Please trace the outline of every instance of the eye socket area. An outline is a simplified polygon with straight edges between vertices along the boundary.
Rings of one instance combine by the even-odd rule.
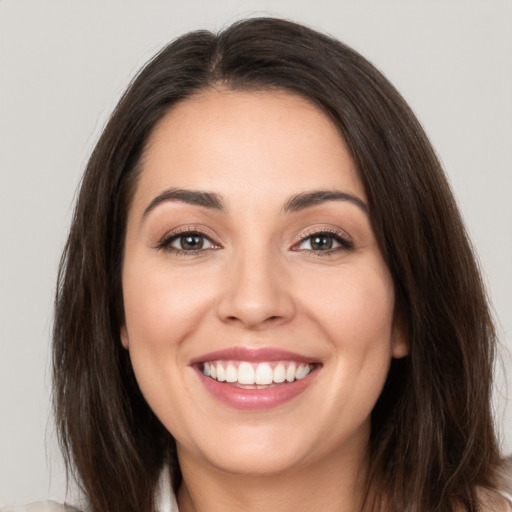
[[[354,246],[353,242],[349,236],[345,233],[324,228],[304,233],[299,236],[299,240],[289,249],[295,252],[301,252],[310,253],[318,255],[327,255],[339,252],[352,250]],[[211,237],[200,230],[194,229],[188,229],[168,234],[162,238],[155,248],[181,255],[195,255],[222,248],[220,244],[215,242]]]
[[[190,229],[168,234],[157,244],[156,249],[167,251],[178,254],[191,255],[202,253],[211,250],[219,249],[221,246],[213,241],[211,237],[200,231],[194,229]]]
[[[302,235],[301,240],[292,247],[292,251],[301,251],[327,254],[344,250],[347,251],[353,249],[353,242],[346,236],[336,231],[322,230],[316,232]]]
[[[195,232],[191,232],[187,233],[183,233],[173,236],[169,242],[168,246],[181,250],[188,251],[204,250],[213,248],[214,246],[213,242],[207,237],[203,234]]]

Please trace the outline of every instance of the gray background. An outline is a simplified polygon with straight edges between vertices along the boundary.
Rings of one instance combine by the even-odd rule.
[[[502,433],[505,451],[512,452],[512,407],[503,375],[512,371],[512,222],[512,2],[505,0],[469,0],[279,1],[210,1],[0,0],[0,504],[50,498],[64,500],[65,482],[50,415],[49,340],[56,269],[69,224],[74,194],[86,160],[115,102],[137,69],[166,42],[186,31],[199,28],[218,29],[241,17],[266,14],[277,15],[303,22],[340,38],[374,62],[395,84],[418,115],[444,163],[484,269],[503,345],[503,369],[497,372],[496,419]]]

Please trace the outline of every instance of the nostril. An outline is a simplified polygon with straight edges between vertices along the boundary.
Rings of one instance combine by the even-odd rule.
[[[281,316],[277,315],[272,315],[265,319],[262,320],[264,321],[268,321],[277,320],[281,318]],[[230,315],[225,318],[228,320],[236,321],[234,320],[240,320],[240,318],[238,316],[234,315]]]
[[[242,323],[250,326],[274,324],[280,322],[284,317],[280,315],[272,315],[265,318],[261,317],[257,318],[252,318],[246,315],[239,315],[241,316],[233,315],[229,315],[223,320],[229,323]]]
[[[250,280],[238,279],[236,283],[229,287],[220,295],[217,307],[217,314],[222,321],[234,325],[240,323],[249,328],[268,326],[289,320],[294,316],[295,308],[293,298],[285,291],[286,287],[269,286],[264,287]]]

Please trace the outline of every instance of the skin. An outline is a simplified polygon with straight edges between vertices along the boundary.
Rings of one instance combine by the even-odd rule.
[[[384,384],[391,358],[406,355],[407,345],[396,317],[393,285],[364,208],[348,200],[326,200],[300,211],[284,212],[284,206],[294,194],[322,190],[339,190],[366,202],[365,191],[342,137],[323,113],[303,99],[284,92],[242,92],[214,89],[177,104],[154,129],[143,160],[142,171],[128,216],[123,273],[123,287],[126,324],[121,327],[121,341],[130,354],[137,380],[149,405],[176,439],[183,480],[178,496],[180,511],[357,511],[365,470],[370,414]],[[320,362],[306,389],[294,399],[268,410],[242,411],[221,403],[208,392],[190,362],[205,353],[237,346],[288,350]],[[171,187],[219,194],[225,207],[224,212],[175,200],[162,202],[143,215],[153,200]],[[205,233],[203,250],[174,252],[170,245],[158,248],[162,240],[187,229]],[[311,251],[311,234],[329,231],[350,240],[350,250],[334,242],[333,249]],[[175,238],[172,245],[179,247],[182,239]]]

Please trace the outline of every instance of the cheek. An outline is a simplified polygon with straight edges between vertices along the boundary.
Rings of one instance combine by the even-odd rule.
[[[328,357],[330,377],[332,385],[328,399],[332,404],[333,410],[350,410],[353,417],[362,419],[369,414],[380,394],[389,370],[392,355],[393,337],[394,291],[392,281],[384,264],[377,261],[358,266],[342,267],[331,272],[329,276],[317,282],[316,287],[310,287],[304,307],[320,331],[319,338],[328,341],[327,349],[332,357]]]
[[[127,265],[123,273],[123,289],[126,325],[131,344],[141,342],[147,345],[164,348],[179,342],[181,338],[186,338],[188,332],[193,329],[209,302],[210,295],[203,279],[201,287],[199,277],[184,276],[157,265],[140,273],[135,262],[131,266]]]
[[[123,274],[123,289],[126,324],[125,328],[128,344],[129,353],[135,375],[140,388],[150,407],[166,426],[173,431],[177,428],[172,419],[184,414],[188,409],[191,393],[187,388],[187,383],[183,373],[186,369],[186,353],[182,348],[193,333],[198,323],[198,317],[204,311],[207,300],[203,293],[198,293],[197,283],[172,274],[164,265],[142,265],[134,259],[125,263]]]
[[[312,315],[317,319],[317,323],[329,334],[329,338],[347,349],[364,350],[383,345],[387,347],[391,347],[394,306],[394,294],[392,281],[383,265],[367,265],[356,268],[340,268],[326,276],[313,287],[304,286],[303,296],[307,299],[307,307]]]

